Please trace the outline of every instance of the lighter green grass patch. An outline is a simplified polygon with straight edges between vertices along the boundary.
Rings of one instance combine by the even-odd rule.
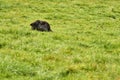
[[[120,80],[120,9],[119,0],[61,0],[0,0],[0,80]],[[45,20],[49,22],[53,31],[54,32],[43,32],[35,31],[31,30],[30,23],[38,19]]]

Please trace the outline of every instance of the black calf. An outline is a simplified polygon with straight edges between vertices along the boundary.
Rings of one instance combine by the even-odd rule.
[[[32,30],[45,31],[52,31],[48,22],[39,20],[36,20],[36,21],[30,24],[32,29]]]

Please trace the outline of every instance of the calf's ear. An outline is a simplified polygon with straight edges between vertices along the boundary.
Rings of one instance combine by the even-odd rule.
[[[29,25],[32,26],[32,23]]]

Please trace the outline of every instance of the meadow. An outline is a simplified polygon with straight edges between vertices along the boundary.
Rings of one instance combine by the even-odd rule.
[[[120,80],[120,0],[0,0],[0,80]],[[42,32],[31,30],[30,23],[38,19],[44,20],[50,23],[53,32]]]

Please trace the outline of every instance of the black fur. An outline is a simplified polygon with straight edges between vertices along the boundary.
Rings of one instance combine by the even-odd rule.
[[[47,32],[52,31],[48,22],[39,20],[36,20],[36,21],[30,24],[32,29],[32,30],[45,31],[49,31]]]

